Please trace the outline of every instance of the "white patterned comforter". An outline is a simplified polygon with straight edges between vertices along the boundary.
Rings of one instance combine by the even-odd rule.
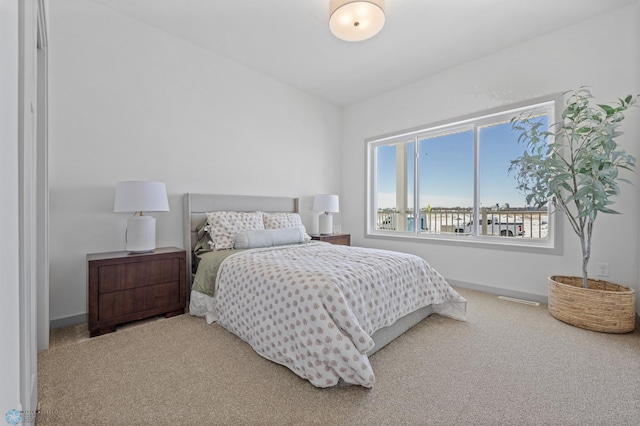
[[[392,324],[400,317],[427,305],[432,305],[434,313],[465,321],[466,300],[457,294],[442,277],[422,259],[413,255],[388,251],[318,243],[303,245],[253,249],[233,254],[223,261],[218,272],[212,310],[212,319],[247,342],[263,357],[285,366],[317,387],[332,387],[341,379],[348,383],[371,387],[376,380],[366,353],[375,345],[370,335],[379,329]]]

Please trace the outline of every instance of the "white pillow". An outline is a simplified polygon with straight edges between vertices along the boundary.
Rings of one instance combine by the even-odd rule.
[[[276,246],[294,244],[304,243],[305,239],[306,233],[303,227],[295,228],[266,229],[260,230],[247,230],[237,233],[234,238],[233,247],[237,249],[255,248]]]
[[[265,229],[293,228],[300,227],[304,227],[300,215],[297,213],[269,213],[263,212],[264,225]]]
[[[233,248],[233,239],[237,233],[246,230],[251,230],[264,229],[264,224],[262,212],[236,212],[223,211],[219,212],[207,212],[208,230],[211,236],[213,246],[214,250],[230,249]]]
[[[263,212],[264,226],[265,229],[299,228],[302,228],[304,232],[306,242],[310,241],[311,237],[306,234],[306,230],[298,213],[269,213]]]

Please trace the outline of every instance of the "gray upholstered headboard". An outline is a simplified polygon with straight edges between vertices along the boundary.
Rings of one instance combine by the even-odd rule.
[[[206,212],[221,211],[235,211],[250,212],[254,211],[273,212],[299,212],[299,199],[288,197],[255,196],[235,195],[207,194],[188,194],[183,195],[183,227],[184,249],[188,250],[187,263],[187,298],[190,297],[192,278],[193,250],[197,242],[197,235],[196,228],[206,217]]]

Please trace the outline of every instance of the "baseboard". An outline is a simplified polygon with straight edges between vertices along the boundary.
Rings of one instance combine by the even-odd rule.
[[[499,288],[479,284],[447,279],[447,281],[451,286],[465,288],[469,289],[497,295],[504,296],[536,302],[547,305],[548,301],[547,296],[538,295],[522,292]]]
[[[74,316],[56,319],[50,321],[50,329],[54,329],[83,323],[87,323],[87,314],[80,314]]]
[[[548,304],[548,300],[547,296],[543,296],[522,292],[504,289],[461,281],[447,279],[447,282],[454,287],[460,287],[492,294],[505,296],[537,302],[543,304]],[[640,313],[636,312],[636,322],[640,328]]]

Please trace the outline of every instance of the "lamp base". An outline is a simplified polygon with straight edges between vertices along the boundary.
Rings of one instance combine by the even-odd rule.
[[[141,253],[152,252],[156,247],[155,230],[156,222],[155,218],[148,216],[135,216],[127,219],[126,244],[126,250],[135,253]]]
[[[329,234],[333,234],[333,218],[331,214],[329,213],[324,213],[319,215],[319,233],[325,235]]]

